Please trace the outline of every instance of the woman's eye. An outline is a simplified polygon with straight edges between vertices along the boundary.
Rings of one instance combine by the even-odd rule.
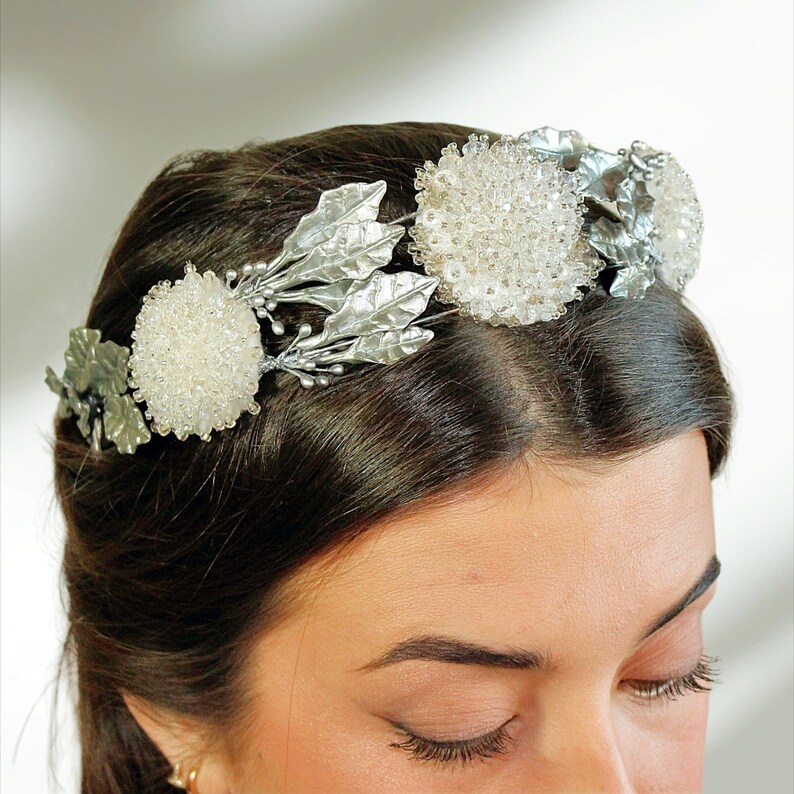
[[[415,759],[442,763],[467,762],[484,759],[507,751],[510,738],[506,728],[512,719],[492,731],[481,736],[463,740],[435,740],[420,736],[401,725],[394,724],[402,738],[400,741],[391,742],[390,745],[405,750]]]
[[[645,700],[652,700],[663,697],[673,700],[690,692],[707,692],[711,690],[711,685],[720,682],[715,678],[717,671],[714,667],[714,663],[720,660],[716,657],[704,655],[693,670],[684,676],[656,681],[646,681],[636,680],[626,682],[636,697]]]
[[[390,746],[397,747],[409,753],[412,758],[444,764],[458,762],[465,763],[507,752],[511,738],[506,728],[514,718],[512,718],[498,728],[479,737],[457,740],[436,740],[424,737],[397,723],[392,723],[402,738],[398,741],[390,742]],[[719,659],[704,654],[692,671],[683,676],[662,680],[632,680],[627,682],[634,696],[648,702],[663,697],[672,700],[691,692],[709,692],[713,684],[718,682],[714,665]]]

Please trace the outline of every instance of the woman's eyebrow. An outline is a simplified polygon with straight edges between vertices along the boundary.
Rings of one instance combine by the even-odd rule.
[[[538,651],[508,648],[504,650],[500,650],[442,635],[419,635],[395,644],[379,657],[356,669],[356,671],[368,671],[406,660],[413,659],[485,666],[509,669],[549,669],[551,665],[551,658]]]
[[[673,606],[653,622],[646,630],[641,639],[646,639],[672,620],[687,607],[705,593],[718,577],[721,570],[721,564],[715,554],[709,561],[701,576],[683,597]]]

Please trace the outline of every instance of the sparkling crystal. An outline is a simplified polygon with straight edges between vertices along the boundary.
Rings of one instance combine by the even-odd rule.
[[[580,286],[591,286],[603,263],[582,239],[583,205],[575,190],[575,177],[552,159],[542,159],[529,147],[506,135],[489,147],[485,136],[472,136],[460,153],[454,144],[444,148],[438,164],[427,162],[416,178],[418,214],[410,233],[414,240],[410,248],[416,262],[441,280],[437,292],[442,301],[458,305],[463,313],[495,325],[529,324],[559,316],[566,311],[564,303],[583,297]]]
[[[258,364],[263,355],[259,328],[249,307],[236,301],[230,289],[210,270],[201,275],[187,267],[184,279],[173,285],[163,282],[152,287],[137,317],[129,367],[136,386],[135,400],[144,400],[159,432],[166,434],[171,431],[182,441],[191,433],[205,437],[213,428],[222,429],[255,403],[252,399],[258,387]]]
[[[654,197],[653,219],[658,232],[655,242],[661,254],[661,261],[657,268],[657,274],[669,285],[680,291],[696,272],[699,265],[703,228],[703,214],[692,180],[673,156],[667,153],[663,165],[654,166],[654,177],[648,184],[648,190]]]

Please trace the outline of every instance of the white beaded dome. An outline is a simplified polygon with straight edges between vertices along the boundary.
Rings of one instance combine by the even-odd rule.
[[[703,214],[692,180],[673,156],[666,152],[664,165],[654,165],[654,177],[648,183],[648,191],[654,196],[653,219],[659,233],[655,242],[662,256],[661,262],[656,267],[657,272],[667,284],[681,291],[695,273],[699,265],[703,226]]]
[[[437,291],[441,300],[459,306],[462,313],[495,325],[520,325],[550,320],[566,312],[565,303],[584,296],[578,286],[592,286],[603,264],[582,236],[583,208],[576,191],[576,174],[563,169],[554,158],[543,159],[524,141],[505,136],[489,147],[486,136],[472,136],[460,153],[454,143],[444,148],[438,164],[427,161],[416,177],[418,215],[410,233],[414,241],[410,248],[416,262],[441,280]]]
[[[209,440],[211,430],[234,426],[235,421],[245,409],[257,414],[260,406],[252,400],[258,389],[259,373],[258,366],[263,354],[259,325],[251,308],[237,301],[228,287],[210,270],[199,276],[192,265],[187,265],[184,279],[158,282],[146,295],[132,334],[134,340],[129,361],[130,383],[135,401],[146,401],[146,417],[153,420],[152,429],[163,435],[173,432],[181,441],[192,433]]]

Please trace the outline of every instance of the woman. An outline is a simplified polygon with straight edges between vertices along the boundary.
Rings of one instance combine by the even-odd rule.
[[[674,192],[687,178],[641,145],[613,155],[549,128],[491,146],[476,131],[453,125],[408,123],[344,127],[234,151],[192,153],[172,161],[148,187],[120,233],[85,323],[128,351],[75,334],[63,381],[50,372],[48,383],[62,396],[54,448],[57,488],[68,526],[64,565],[70,605],[69,652],[78,682],[84,792],[220,792],[700,791],[708,690],[715,674],[701,637],[700,616],[713,595],[718,574],[710,489],[728,454],[734,402],[712,342],[680,292],[693,270],[693,247],[674,249],[664,218],[696,230],[697,200]],[[204,289],[232,315],[231,295],[248,313],[233,355],[250,355],[257,376],[212,411],[178,414],[190,394],[223,385],[230,353],[213,364],[186,304],[158,313],[178,289]],[[380,327],[376,354],[356,358],[375,315],[399,304],[359,291],[409,284],[413,307]],[[97,378],[97,388],[69,385],[76,355]],[[297,277],[347,222],[345,244]],[[377,235],[366,256],[350,254],[352,232]],[[654,255],[629,261],[617,242],[626,229],[631,244]],[[366,212],[338,209],[354,190]],[[471,136],[463,157],[445,145]],[[110,390],[111,369],[131,378]],[[349,335],[330,332],[333,314]]]

